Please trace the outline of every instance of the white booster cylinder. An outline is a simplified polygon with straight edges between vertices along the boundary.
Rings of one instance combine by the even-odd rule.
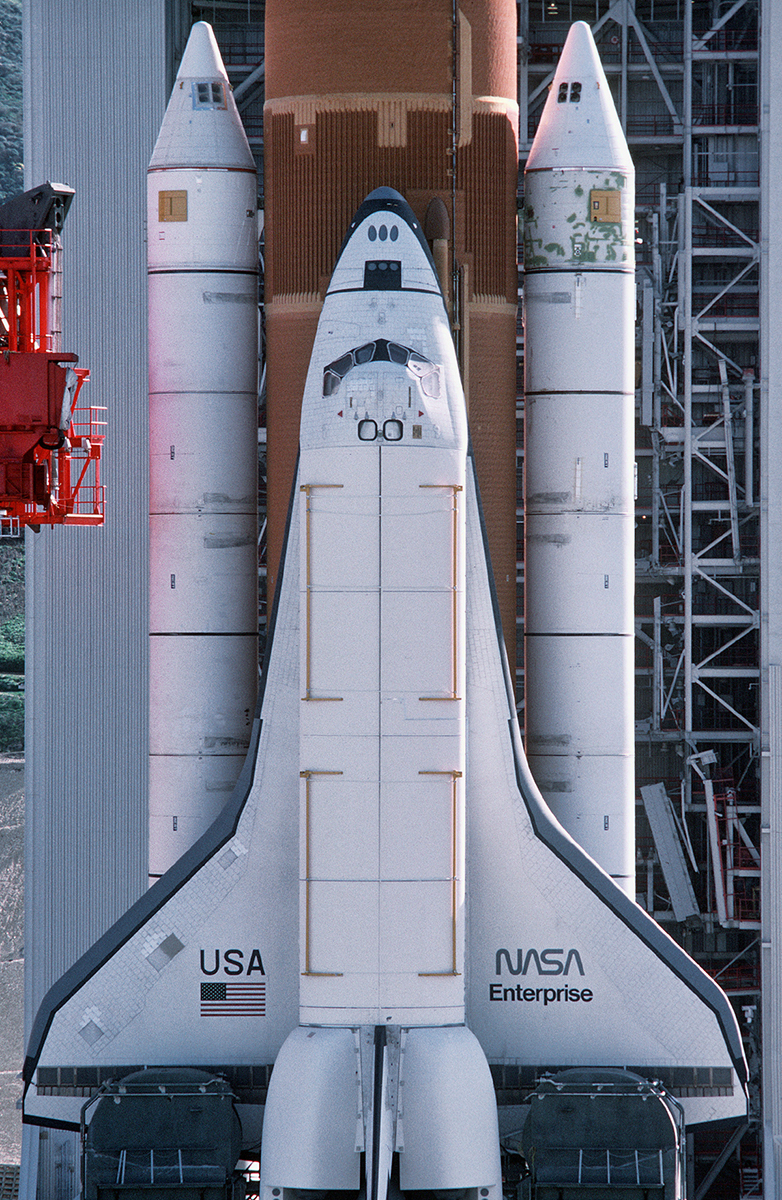
[[[148,170],[150,470],[150,877],[159,877],[209,827],[231,792],[248,748],[257,684],[257,207],[255,166],[211,27],[201,21],[193,26]]]
[[[581,21],[571,27],[528,160],[525,175],[524,232],[525,272],[525,583],[526,745],[531,770],[551,810],[576,841],[634,898],[634,320],[634,169],[589,26]]]

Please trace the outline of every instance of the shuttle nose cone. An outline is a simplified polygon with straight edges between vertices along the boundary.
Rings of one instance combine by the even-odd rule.
[[[590,28],[585,22],[576,22],[570,29],[554,77],[526,167],[526,171],[559,168],[610,168],[626,171],[632,168],[632,161],[609,87]]]
[[[375,201],[395,203],[399,202],[406,204],[404,198],[399,192],[392,188],[388,187],[380,187],[375,189],[366,197],[366,202]]]

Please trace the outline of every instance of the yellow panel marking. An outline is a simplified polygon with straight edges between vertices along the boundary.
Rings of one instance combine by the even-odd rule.
[[[159,191],[158,196],[158,218],[160,222],[187,222],[188,216],[187,190],[177,190],[175,191]]]
[[[592,222],[607,223],[621,223],[621,192],[617,189],[604,190],[592,189],[590,193],[590,218]]]
[[[449,488],[452,493],[452,569],[451,573],[452,611],[452,637],[451,690],[449,695],[423,696],[419,697],[419,701],[457,701],[462,698],[457,695],[458,655],[458,628],[457,624],[458,608],[457,575],[458,527],[458,506],[457,501],[458,493],[463,490],[461,485],[443,484],[422,484],[418,486],[423,489],[440,488]]]
[[[311,578],[311,529],[312,507],[312,491],[322,488],[333,489],[341,489],[345,485],[337,484],[306,484],[300,486],[300,491],[305,492],[307,497],[306,508],[306,579],[305,584],[306,598],[305,641],[305,694],[301,699],[305,701],[342,701],[343,697],[323,696],[316,696],[312,694],[311,683],[311,595],[312,591]]]

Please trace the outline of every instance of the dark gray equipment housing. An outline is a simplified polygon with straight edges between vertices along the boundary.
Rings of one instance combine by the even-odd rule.
[[[661,1085],[628,1071],[614,1069],[590,1070],[571,1069],[543,1079],[532,1096],[529,1112],[521,1132],[519,1148],[531,1173],[520,1182],[520,1200],[605,1200],[680,1200],[684,1184],[683,1167],[684,1127],[681,1109]]]
[[[74,196],[74,190],[64,184],[47,182],[39,186],[14,196],[0,205],[0,257],[13,257],[26,256],[29,252],[29,231],[51,230],[56,236],[60,233]]]
[[[85,1106],[82,1141],[84,1200],[147,1200],[155,1194],[176,1195],[177,1200],[244,1200],[244,1177],[236,1170],[241,1148],[241,1127],[230,1086],[224,1079],[193,1069],[143,1069],[105,1085],[98,1097]],[[89,1108],[95,1106],[90,1120]]]

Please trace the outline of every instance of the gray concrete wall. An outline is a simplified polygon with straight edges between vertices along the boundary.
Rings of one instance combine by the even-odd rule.
[[[20,1075],[23,1058],[23,935],[24,868],[23,851],[24,827],[23,758],[0,758],[0,1013],[3,1017],[0,1021],[0,1164],[19,1164],[21,1151],[21,1116],[16,1106],[22,1094]]]
[[[26,187],[48,178],[69,183],[77,192],[64,232],[64,348],[75,351],[91,370],[90,401],[107,406],[109,426],[104,461],[108,496],[105,528],[53,528],[27,534],[26,786],[27,814],[26,1017],[28,1025],[46,989],[127,907],[146,886],[147,674],[147,427],[145,172],[167,98],[164,0],[141,0],[118,6],[90,0],[27,0],[25,7],[25,149]]]
[[[48,179],[69,183],[77,193],[64,230],[64,349],[75,351],[91,370],[90,401],[109,408],[103,476],[108,489],[106,526],[97,529],[55,528],[27,534],[25,1024],[27,1029],[46,990],[143,891],[147,881],[147,528],[148,524],[145,188],[146,169],[167,100],[173,56],[169,30],[172,12],[189,8],[177,0],[132,0],[117,6],[101,0],[24,0],[25,161],[27,187]],[[78,1187],[77,1150],[72,1135],[42,1135],[25,1127],[21,1195],[69,1197]]]

